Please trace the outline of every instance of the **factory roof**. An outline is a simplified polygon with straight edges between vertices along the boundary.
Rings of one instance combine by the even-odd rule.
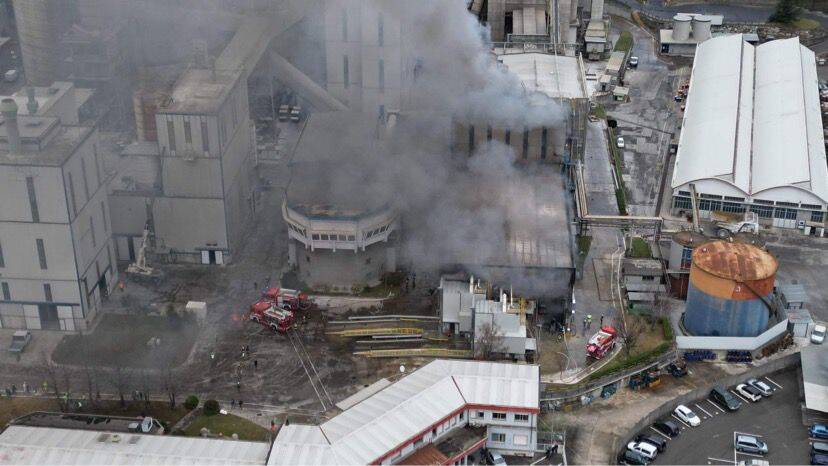
[[[290,162],[292,169],[292,178],[287,190],[287,203],[289,207],[309,217],[350,220],[370,215],[387,208],[392,194],[396,191],[388,182],[387,176],[381,174],[382,160],[372,161],[381,155],[376,154],[377,135],[373,125],[366,125],[364,116],[345,111],[335,112],[313,113],[308,117]]]
[[[746,43],[741,34],[714,38],[700,44],[696,53],[672,183],[674,189],[702,180],[719,185],[724,195],[770,197],[777,191],[789,202],[828,203],[828,178],[814,53],[800,44],[798,38],[771,41],[758,46]]]
[[[468,280],[454,280],[441,277],[440,289],[441,291],[441,317],[443,322],[454,323],[459,323],[461,315],[471,316],[471,310],[474,306],[477,300],[485,300],[487,294],[483,291],[474,293],[470,293],[470,284]]]
[[[694,247],[704,243],[710,240],[703,234],[688,230],[684,231],[680,231],[672,235],[672,240],[679,244],[683,246],[690,246]]]
[[[553,98],[559,98],[574,99],[587,97],[583,75],[577,58],[560,55],[555,55],[535,52],[500,55],[498,59],[513,73],[518,76],[524,88],[529,92],[539,92]]]
[[[828,347],[821,345],[810,345],[803,348],[800,353],[805,397],[805,404],[808,409],[824,412],[828,412]]]
[[[785,284],[783,285],[778,285],[777,288],[778,292],[783,298],[786,303],[803,303],[807,302],[807,293],[803,284]]]
[[[114,433],[94,431],[11,425],[0,436],[0,464],[29,465],[51,464],[104,465],[155,464],[176,465],[264,464],[268,454],[269,444],[262,442],[254,442],[172,436]]]
[[[167,102],[163,102],[158,108],[158,113],[165,114],[215,114],[220,108],[240,77],[239,71],[202,69],[194,68],[186,71],[179,77]]]
[[[658,275],[662,275],[662,264],[658,259],[636,258],[625,258],[623,261],[623,274],[628,275],[645,276]]]
[[[91,127],[77,126],[64,126],[59,124],[59,119],[52,117],[42,117],[18,116],[18,125],[23,151],[15,154],[9,153],[6,148],[0,150],[0,165],[43,166],[60,166],[73,155],[78,147],[93,131]],[[5,123],[0,118],[0,142],[7,148],[7,136]],[[34,150],[33,146],[39,146],[40,150]]]
[[[775,274],[778,265],[776,259],[767,251],[751,245],[720,240],[715,240],[695,249],[693,253],[692,262],[694,266],[717,277],[742,281],[749,281],[765,279]]]
[[[538,412],[539,394],[539,366],[475,361],[449,360],[434,360],[319,426],[298,425],[294,424],[283,426],[274,442],[268,461],[268,465],[317,464],[368,464],[381,459],[389,453],[415,439],[468,406],[485,406],[534,412]]]

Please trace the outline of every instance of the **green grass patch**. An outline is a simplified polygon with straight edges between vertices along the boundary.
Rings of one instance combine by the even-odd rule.
[[[619,51],[628,52],[632,48],[633,42],[633,37],[630,31],[623,31],[620,35],[614,47],[614,51]]]
[[[619,186],[615,192],[616,199],[620,215],[627,215],[626,200],[625,187],[622,175],[623,173],[623,161],[616,146],[616,137],[613,128],[608,128],[610,154],[612,158],[613,166]]]
[[[201,429],[205,428],[209,429],[211,433],[216,435],[221,434],[225,437],[231,437],[235,432],[241,440],[260,441],[269,441],[269,430],[243,418],[231,414],[225,415],[220,414],[212,416],[202,415],[196,418],[184,431],[184,435],[196,437],[201,435]]]
[[[628,257],[645,259],[652,258],[652,252],[650,246],[643,238],[637,237],[633,237],[631,241],[630,246],[628,253],[627,252]]]
[[[603,105],[599,104],[598,103],[593,111],[593,114],[597,117],[601,119],[606,119],[607,115],[606,110]]]
[[[655,359],[662,354],[671,348],[671,342],[663,342],[654,348],[649,350],[632,355],[628,358],[624,358],[619,355],[620,359],[616,359],[589,376],[587,380],[595,380],[608,375],[628,369]]]
[[[815,20],[807,18],[799,18],[795,20],[790,24],[795,28],[802,30],[811,30],[816,29],[820,27],[820,23]]]
[[[666,341],[672,341],[674,337],[673,329],[670,322],[668,318],[662,318],[661,320],[663,335]]]
[[[577,243],[578,247],[579,255],[584,257],[587,255],[591,245],[592,240],[592,236],[577,236]]]

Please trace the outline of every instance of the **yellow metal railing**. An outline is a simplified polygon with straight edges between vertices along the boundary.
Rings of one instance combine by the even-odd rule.
[[[393,349],[373,350],[353,352],[354,355],[372,358],[410,357],[433,357],[456,358],[471,358],[473,353],[469,350],[465,350],[438,348],[410,348],[406,349]]]
[[[383,328],[367,328],[349,329],[337,331],[325,332],[329,335],[334,335],[344,337],[382,336],[387,335],[418,335],[423,333],[423,330],[419,328],[395,327],[385,327]]]

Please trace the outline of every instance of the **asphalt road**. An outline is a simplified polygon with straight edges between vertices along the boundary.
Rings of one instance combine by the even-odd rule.
[[[645,3],[635,0],[615,0],[616,2],[637,10],[641,10],[653,15],[663,18],[670,18],[677,13],[699,13],[713,15],[723,15],[726,22],[765,22],[772,13],[774,9],[769,7],[746,6],[739,5],[734,1],[729,4],[713,4],[709,3],[685,4],[674,6],[666,6],[663,0],[650,0]],[[820,12],[812,12],[807,10],[803,13],[804,17],[819,21],[824,27],[828,26],[828,16]]]
[[[777,390],[771,398],[764,398],[757,403],[742,401],[743,407],[734,413],[725,412],[706,398],[686,404],[702,419],[699,427],[688,427],[673,417],[669,418],[681,426],[680,436],[668,441],[668,448],[657,457],[653,464],[734,464],[734,457],[737,461],[746,461],[756,456],[734,452],[733,439],[735,432],[758,436],[768,444],[769,454],[764,458],[772,464],[807,464],[809,460],[809,441],[806,428],[803,424],[800,408],[798,375],[796,370],[787,370],[769,376],[780,388],[769,382]],[[660,435],[647,428],[648,434]]]

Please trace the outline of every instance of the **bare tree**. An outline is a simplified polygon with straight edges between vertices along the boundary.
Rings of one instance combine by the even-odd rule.
[[[176,403],[176,396],[179,390],[178,381],[173,371],[172,365],[170,363],[163,371],[161,375],[163,385],[169,400],[170,409],[175,409]]]
[[[654,331],[656,323],[658,323],[663,319],[669,319],[671,308],[670,302],[666,296],[660,294],[656,294],[655,299],[653,303],[652,310],[652,328]]]
[[[494,360],[497,355],[505,352],[502,333],[497,325],[492,323],[486,323],[478,327],[475,333],[475,338],[474,349],[476,358],[486,360]]]
[[[644,322],[640,319],[633,318],[632,316],[626,316],[618,320],[617,330],[620,341],[623,345],[623,349],[626,357],[629,358],[633,350],[640,342],[640,337],[644,334],[645,328]]]
[[[63,378],[59,373],[59,367],[43,352],[45,378],[44,387],[44,395],[48,394],[48,388],[51,388],[55,398],[57,401],[61,411],[65,412],[68,408],[68,404],[65,399],[61,397],[59,381]]]
[[[121,408],[126,409],[125,393],[130,383],[131,373],[126,369],[120,366],[115,366],[114,370],[110,374],[110,381],[118,396]]]

